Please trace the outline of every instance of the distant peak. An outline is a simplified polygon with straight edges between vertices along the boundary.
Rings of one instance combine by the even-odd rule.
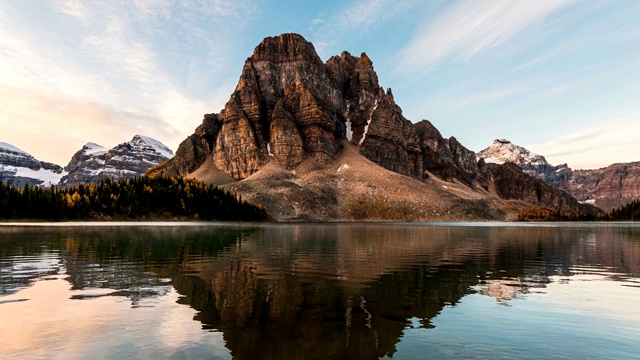
[[[0,150],[3,150],[18,153],[22,153],[27,154],[26,152],[10,144],[4,142],[0,142]]]
[[[107,149],[103,146],[96,143],[90,142],[89,142],[84,145],[83,144],[83,149],[88,150],[97,150],[102,149],[106,150]]]
[[[83,146],[82,149],[86,154],[93,155],[97,155],[105,153],[107,149],[101,145],[91,142],[89,142]]]
[[[509,139],[495,139],[492,145],[481,151],[477,154],[479,158],[483,158],[486,163],[495,163],[500,164],[508,162],[512,162],[521,166],[525,164],[540,165],[548,165],[546,159],[542,156],[532,152],[525,148],[516,144],[513,144]]]
[[[133,137],[130,143],[138,143],[136,144],[144,143],[151,147],[158,153],[168,158],[173,157],[173,151],[161,142],[155,139],[142,135],[137,134]]]

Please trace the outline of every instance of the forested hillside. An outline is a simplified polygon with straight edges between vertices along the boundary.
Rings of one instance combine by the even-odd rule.
[[[541,206],[525,210],[518,215],[516,221],[640,221],[640,200],[635,200],[619,208],[606,213],[599,213],[595,214],[572,212],[566,212],[548,207]]]
[[[215,187],[193,179],[174,177],[155,176],[116,181],[104,178],[100,183],[82,184],[65,188],[59,187],[44,188],[26,185],[19,189],[7,183],[0,183],[0,219],[74,220],[91,219],[107,220],[112,219],[170,219],[175,218],[201,220],[237,220],[248,221],[266,219],[266,214],[262,207],[250,204],[232,194]]]

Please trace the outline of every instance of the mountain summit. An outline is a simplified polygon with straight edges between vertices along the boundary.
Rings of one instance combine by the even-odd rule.
[[[487,163],[503,164],[509,162],[516,164],[526,173],[531,176],[547,181],[555,185],[560,187],[562,182],[568,180],[571,176],[571,169],[565,164],[554,166],[548,163],[544,156],[534,153],[519,145],[517,145],[506,139],[495,139],[492,145],[477,153],[477,158],[482,159]]]
[[[10,144],[4,142],[0,142],[0,182],[9,182],[15,186],[20,187],[26,185],[24,184],[46,186],[57,185],[61,178],[66,175],[66,171],[59,165],[37,160],[33,156],[22,150]]]
[[[171,158],[174,152],[157,140],[141,135],[135,135],[132,140],[118,145],[110,150],[100,145],[90,142],[84,145],[80,150],[75,153],[69,163],[65,168],[68,172],[61,180],[61,185],[73,185],[81,183],[99,182],[102,178],[110,178],[114,180],[124,179],[142,175],[150,168]]]
[[[284,34],[279,36],[266,38],[245,62],[237,87],[220,114],[208,114],[192,136],[181,144],[174,159],[157,170],[172,174],[186,175],[194,171],[206,161],[211,161],[218,170],[236,179],[244,179],[261,169],[273,159],[286,170],[293,170],[308,158],[323,165],[335,159],[341,149],[343,141],[358,146],[362,155],[389,170],[419,179],[425,179],[425,170],[432,171],[450,178],[452,174],[465,174],[466,183],[472,185],[477,166],[474,153],[463,147],[454,139],[443,139],[438,131],[428,122],[413,124],[404,117],[391,92],[380,87],[372,62],[364,52],[358,57],[345,52],[322,63],[312,44],[297,34]],[[440,155],[437,160],[425,155],[438,150]]]
[[[528,150],[505,139],[498,139],[490,146],[478,153],[478,159],[482,159],[487,163],[494,163],[499,164],[511,162],[521,167],[524,172],[539,179],[545,180],[568,193],[583,203],[592,204],[604,210],[609,211],[625,205],[634,200],[640,198],[640,162],[623,163],[613,164],[605,168],[589,170],[573,170],[566,164],[554,166],[548,163],[544,157],[533,153]]]
[[[385,90],[380,86],[371,59],[364,53],[357,57],[345,52],[323,63],[311,43],[296,33],[265,38],[245,62],[238,84],[221,113],[205,115],[202,124],[179,147],[174,158],[150,170],[150,174],[193,176],[219,184],[242,194],[243,198],[265,205],[265,209],[279,220],[339,220],[344,219],[411,220],[440,219],[462,220],[502,218],[493,209],[510,207],[501,198],[527,199],[530,203],[556,206],[565,210],[577,210],[581,205],[570,196],[534,179],[508,194],[501,192],[516,175],[511,170],[501,172],[508,177],[491,176],[484,160],[476,160],[476,154],[463,146],[453,137],[447,139],[427,120],[414,124],[405,118],[390,89]]]
[[[506,139],[495,139],[492,145],[478,153],[478,158],[483,158],[486,163],[493,163],[502,164],[506,162],[512,162],[522,167],[530,165],[537,166],[542,166],[549,165],[544,156],[539,155],[531,152],[527,149],[521,146],[517,145]]]

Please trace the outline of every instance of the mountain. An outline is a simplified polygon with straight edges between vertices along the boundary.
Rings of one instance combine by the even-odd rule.
[[[633,200],[640,199],[640,162],[622,163],[614,164],[604,168],[589,170],[573,170],[565,164],[554,166],[549,164],[543,156],[532,153],[525,148],[504,139],[494,140],[493,144],[477,154],[478,159],[482,159],[487,163],[503,164],[509,162],[516,164],[526,173],[539,179],[545,180],[551,184],[565,191],[581,202],[594,205],[606,211],[612,210],[625,205]]]
[[[514,203],[502,201],[485,161],[477,161],[476,154],[459,143],[454,137],[444,138],[427,119],[415,124],[405,118],[390,89],[381,88],[371,60],[364,52],[358,57],[345,52],[323,63],[310,43],[297,33],[265,38],[245,62],[238,84],[221,113],[205,115],[202,124],[179,147],[174,158],[150,170],[151,174],[192,176],[220,184],[241,194],[244,199],[261,203],[276,220],[470,220],[503,218]],[[547,198],[562,199],[554,202],[567,210],[589,209],[582,206],[572,197],[553,188],[540,188],[541,181],[534,179],[522,186],[521,192],[537,204]],[[540,191],[553,191],[554,195],[546,198]]]
[[[4,142],[0,142],[0,182],[9,182],[17,187],[21,187],[26,184],[33,185],[41,185],[47,187],[53,185],[58,184],[61,178],[67,173],[61,166],[54,164],[37,160],[33,156],[18,148],[10,144]]]
[[[122,143],[110,149],[94,143],[88,143],[75,153],[69,163],[65,168],[68,172],[61,180],[61,185],[72,185],[83,183],[97,182],[104,178],[109,178],[116,180],[131,178],[144,175],[147,170],[171,158],[174,154],[170,149],[160,142],[154,139],[140,135],[135,135],[131,141]]]
[[[570,193],[579,200],[596,206],[604,210],[609,211],[625,205],[635,200],[640,199],[640,162],[632,162],[628,163],[617,163],[603,168],[590,170],[574,170],[571,177],[568,181],[560,183],[560,187]]]
[[[511,162],[519,166],[527,174],[542,180],[546,180],[555,185],[571,177],[571,169],[565,164],[554,166],[548,163],[544,156],[533,153],[521,146],[514,144],[510,141],[505,139],[495,139],[492,145],[477,153],[478,160],[482,158],[487,163],[503,164],[507,162]]]

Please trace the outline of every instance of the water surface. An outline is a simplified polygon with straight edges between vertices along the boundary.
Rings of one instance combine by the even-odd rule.
[[[396,358],[565,359],[640,359],[637,331],[640,327],[640,226],[633,224],[338,224],[299,225],[165,224],[98,224],[82,223],[51,226],[0,225],[0,358],[205,358],[272,359]]]

